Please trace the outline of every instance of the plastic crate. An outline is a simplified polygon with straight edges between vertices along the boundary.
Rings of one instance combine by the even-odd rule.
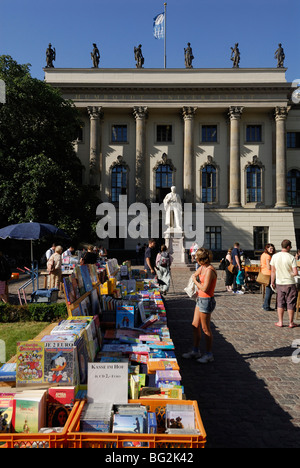
[[[61,433],[52,433],[48,434],[42,433],[34,433],[30,434],[20,433],[10,433],[4,434],[0,433],[0,448],[67,448],[67,431],[73,419],[77,413],[80,405],[80,401],[76,401],[72,410]]]
[[[67,435],[67,444],[68,448],[105,448],[103,449],[128,448],[142,446],[142,448],[157,448],[161,449],[168,448],[204,448],[206,441],[206,433],[204,428],[196,401],[182,400],[173,400],[142,399],[138,400],[129,400],[129,403],[139,403],[148,407],[148,410],[156,413],[158,429],[157,433],[151,434],[135,434],[129,433],[125,434],[111,433],[79,432],[80,418],[85,402],[80,403],[78,410],[69,427]],[[196,427],[200,432],[200,434],[186,435],[181,435],[167,434],[163,433],[165,424],[165,409],[167,404],[184,405],[193,405],[195,411]]]

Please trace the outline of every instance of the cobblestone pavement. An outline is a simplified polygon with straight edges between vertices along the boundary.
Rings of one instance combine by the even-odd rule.
[[[203,423],[207,433],[207,448],[299,448],[300,441],[300,363],[293,362],[292,357],[298,351],[291,346],[294,340],[300,340],[300,328],[276,327],[277,311],[267,312],[262,309],[262,296],[258,291],[255,293],[247,292],[243,295],[236,295],[225,290],[223,272],[219,271],[215,297],[217,305],[212,317],[214,363],[200,364],[193,360],[182,359],[181,354],[191,349],[192,341],[191,323],[195,304],[183,291],[192,272],[187,268],[172,270],[173,283],[166,298],[168,324],[175,347],[187,399],[197,400]],[[203,336],[201,342],[201,351],[205,352]],[[287,326],[287,312],[284,322]]]
[[[216,308],[212,315],[213,344],[214,362],[204,365],[180,356],[192,347],[192,330],[191,325],[195,303],[183,291],[192,272],[188,268],[172,269],[172,280],[170,290],[166,298],[168,324],[175,347],[187,399],[197,400],[200,412],[207,435],[207,448],[298,448],[300,444],[300,363],[292,362],[293,353],[297,352],[292,346],[293,340],[300,340],[300,328],[289,329],[287,326],[280,329],[274,325],[277,320],[277,313],[262,311],[262,295],[257,292],[238,295],[226,292],[224,285],[223,272],[218,271],[218,280],[216,290]],[[10,285],[12,302],[18,303],[17,292],[18,283]],[[204,351],[204,336],[201,342],[201,351]],[[287,325],[287,313],[284,321]]]

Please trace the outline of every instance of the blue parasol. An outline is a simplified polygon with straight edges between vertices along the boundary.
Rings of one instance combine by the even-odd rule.
[[[48,235],[52,235],[68,239],[69,238],[62,229],[56,227],[50,224],[41,223],[33,222],[27,222],[18,224],[10,225],[1,229],[0,230],[0,238],[5,239],[9,238],[19,240],[31,240],[31,261],[33,261],[32,241],[39,239]]]

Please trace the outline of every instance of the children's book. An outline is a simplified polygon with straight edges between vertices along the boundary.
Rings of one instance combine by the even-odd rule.
[[[16,387],[35,385],[40,384],[44,382],[44,343],[40,341],[25,341],[17,343],[16,372]]]
[[[0,434],[6,433],[10,433],[12,430],[12,420],[15,408],[15,401],[13,396],[9,397],[0,397]]]
[[[116,311],[116,328],[134,328],[135,326],[135,306],[129,305],[120,305],[122,306],[117,306]]]
[[[59,347],[54,346],[50,347],[45,346],[44,351],[44,379],[46,383],[52,383],[58,385],[75,385],[79,384],[78,362],[77,349],[76,347],[64,347],[62,343]]]
[[[25,433],[29,434],[34,433],[38,433],[40,428],[45,427],[46,417],[46,391],[38,391],[37,390],[30,392],[24,391],[15,395],[15,413],[13,417],[13,428],[16,433]]]

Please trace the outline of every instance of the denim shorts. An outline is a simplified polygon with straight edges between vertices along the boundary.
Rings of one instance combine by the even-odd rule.
[[[197,305],[201,313],[211,313],[214,311],[216,304],[215,298],[213,297],[206,298],[200,297],[198,297],[197,300]]]

